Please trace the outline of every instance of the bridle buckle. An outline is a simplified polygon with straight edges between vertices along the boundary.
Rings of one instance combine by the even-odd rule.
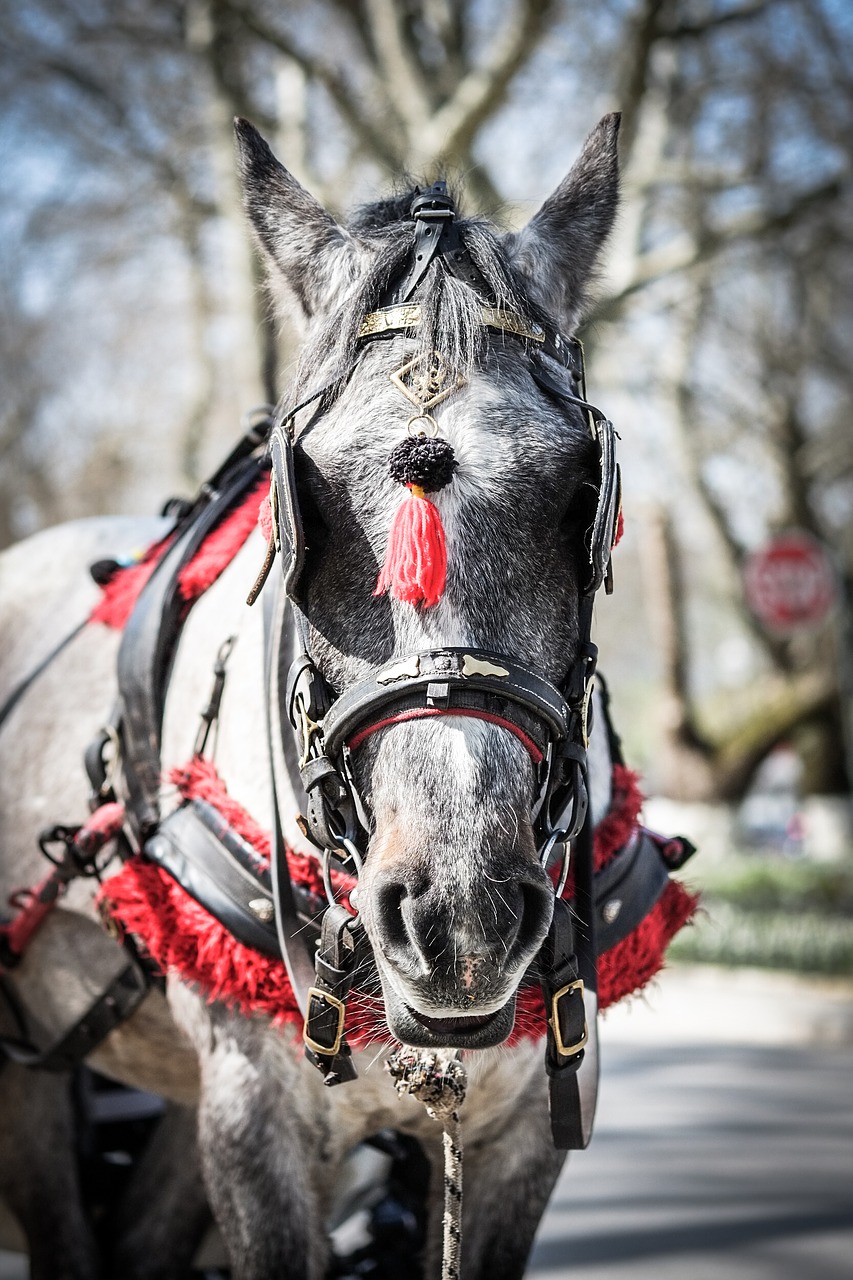
[[[343,1039],[346,1010],[345,1002],[328,992],[312,985],[307,992],[308,1004],[303,1029],[303,1043],[316,1054],[332,1057],[338,1056]],[[335,1013],[336,1019],[334,1034],[331,1038],[331,1043],[322,1043],[313,1036],[308,1027],[319,1033],[318,1021],[331,1012]]]
[[[551,1015],[549,1019],[549,1024],[553,1033],[556,1050],[560,1057],[571,1057],[576,1055],[586,1046],[589,1036],[584,1003],[584,981],[579,978],[567,984],[554,993],[551,1000]],[[560,1021],[560,1001],[565,997],[572,997],[577,992],[579,996],[581,1007],[584,1011],[583,1031],[581,1036],[574,1044],[567,1046],[563,1043]]]

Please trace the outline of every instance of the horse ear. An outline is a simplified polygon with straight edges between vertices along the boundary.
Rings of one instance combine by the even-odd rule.
[[[578,322],[600,250],[613,226],[618,202],[618,167],[617,144],[620,114],[612,113],[604,117],[587,137],[580,156],[564,180],[521,231],[507,237],[507,249],[514,266],[528,279],[532,296],[571,330]]]
[[[350,238],[313,196],[309,194],[277,159],[259,132],[246,119],[236,118],[235,125],[245,208],[260,246],[268,262],[282,278],[307,319],[331,305],[342,286],[350,282],[355,254]]]

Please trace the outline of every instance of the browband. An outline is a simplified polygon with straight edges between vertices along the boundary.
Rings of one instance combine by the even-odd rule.
[[[419,327],[423,320],[421,304],[413,303],[384,307],[365,315],[358,333],[359,338],[371,337],[386,332]],[[547,335],[542,326],[527,321],[516,312],[482,305],[480,309],[480,321],[483,326],[520,336],[543,344]]]

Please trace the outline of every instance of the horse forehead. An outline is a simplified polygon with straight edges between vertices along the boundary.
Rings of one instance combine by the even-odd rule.
[[[516,354],[515,359],[489,360],[485,367],[471,371],[460,388],[429,410],[429,419],[419,419],[420,410],[393,385],[390,377],[400,365],[404,353],[398,352],[370,362],[360,377],[352,380],[331,412],[305,435],[302,446],[323,475],[338,475],[355,494],[367,496],[363,482],[371,471],[378,480],[385,478],[387,457],[407,431],[434,430],[452,444],[461,468],[448,492],[472,493],[472,487],[511,488],[520,483],[546,483],[575,459],[580,449],[579,432],[536,390],[528,370]]]

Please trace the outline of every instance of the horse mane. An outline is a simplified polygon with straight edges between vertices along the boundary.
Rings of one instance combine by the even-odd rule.
[[[390,291],[408,269],[414,243],[415,223],[408,213],[417,189],[359,206],[350,216],[345,226],[365,253],[369,266],[327,320],[300,360],[293,396],[294,401],[321,381],[342,384],[356,363],[359,349],[359,331],[364,315],[388,303]],[[437,348],[460,373],[467,374],[475,366],[484,344],[484,330],[479,318],[483,301],[472,289],[450,273],[440,258],[429,270],[414,298],[422,307],[422,323],[416,333],[423,355]],[[509,263],[497,235],[485,220],[478,218],[458,218],[457,225],[464,245],[493,295],[488,304],[518,313],[527,323],[547,321],[541,310],[531,299],[522,277]]]

